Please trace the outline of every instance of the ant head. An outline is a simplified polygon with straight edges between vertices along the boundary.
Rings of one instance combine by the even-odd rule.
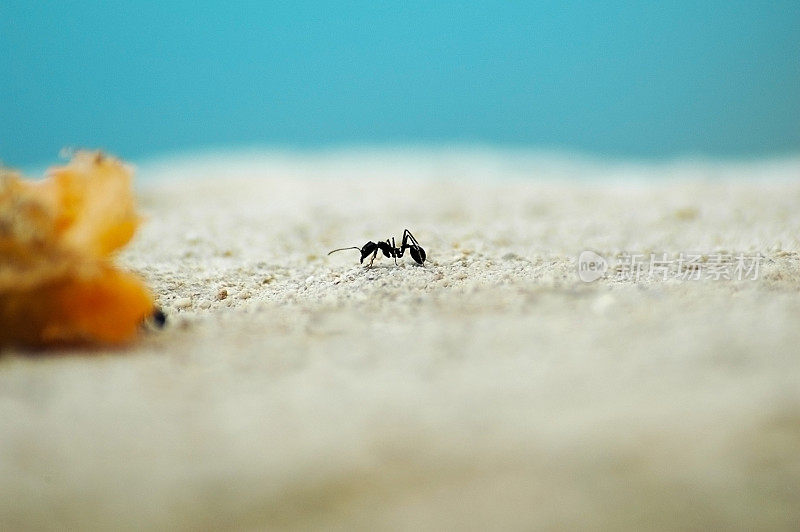
[[[369,241],[360,249],[361,255],[360,263],[363,263],[364,259],[375,252],[379,245],[371,241]]]
[[[422,265],[426,259],[426,255],[425,250],[421,246],[415,245],[410,245],[409,250],[410,254],[413,260],[419,264]]]

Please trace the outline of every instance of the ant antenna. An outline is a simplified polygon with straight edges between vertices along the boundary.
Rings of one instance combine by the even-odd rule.
[[[347,247],[343,248],[335,249],[329,252],[328,255],[332,254],[332,253],[344,250],[355,249],[361,251],[361,248],[355,247]]]

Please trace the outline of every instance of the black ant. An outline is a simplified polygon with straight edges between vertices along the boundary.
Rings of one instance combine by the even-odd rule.
[[[159,329],[161,329],[165,327],[167,321],[167,317],[165,313],[160,309],[162,308],[156,306],[150,315],[145,317],[142,322],[142,325]]]
[[[154,310],[150,317],[154,324],[158,328],[163,328],[166,324],[167,318],[165,313],[158,307],[154,307]]]
[[[413,260],[422,266],[427,257],[424,249],[420,246],[415,238],[408,229],[405,229],[403,234],[402,243],[399,248],[395,246],[395,240],[393,236],[390,243],[389,238],[385,241],[380,241],[376,243],[371,241],[367,242],[363,247],[349,247],[332,250],[328,255],[340,251],[350,249],[355,249],[361,252],[360,264],[371,254],[372,255],[368,267],[372,266],[373,262],[380,250],[386,257],[393,258],[397,265],[397,258],[403,256],[407,248]]]

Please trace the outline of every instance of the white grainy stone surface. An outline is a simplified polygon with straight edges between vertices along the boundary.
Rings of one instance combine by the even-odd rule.
[[[137,344],[123,349],[30,354],[15,349],[0,354],[0,529],[444,529],[797,529],[800,509],[800,160],[731,164],[674,163],[655,166],[569,162],[501,153],[377,153],[313,155],[246,155],[167,162],[142,168],[141,206],[149,220],[119,260],[146,278],[170,320],[163,331],[145,331]],[[585,248],[610,256],[619,252],[757,252],[764,256],[758,281],[602,280],[587,285],[577,278],[575,258]],[[370,271],[360,266],[354,249],[327,257],[329,249],[400,235],[410,228],[429,254],[425,268],[380,258]]]

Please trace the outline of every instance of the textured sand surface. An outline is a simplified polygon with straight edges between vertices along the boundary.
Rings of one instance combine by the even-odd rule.
[[[141,206],[150,220],[120,260],[147,278],[170,319],[166,330],[146,332],[138,344],[122,350],[68,351],[42,356],[9,349],[0,355],[0,529],[261,529],[265,528],[462,529],[797,529],[800,508],[800,160],[752,164],[605,165],[588,162],[572,163],[492,153],[352,154],[310,156],[258,156],[169,163],[142,168]],[[758,280],[603,279],[585,284],[576,274],[576,256],[587,248],[609,257],[619,252],[691,252],[763,254]],[[325,256],[329,249],[400,235],[409,227],[429,254],[425,268],[382,258],[370,270],[359,266],[356,250]]]

